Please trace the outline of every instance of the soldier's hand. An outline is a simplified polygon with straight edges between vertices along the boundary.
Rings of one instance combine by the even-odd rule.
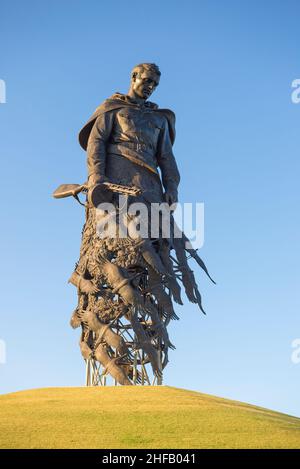
[[[101,183],[109,181],[107,180],[109,179],[105,176],[100,176],[96,174],[92,174],[94,175],[89,176],[88,181],[88,186],[90,189]]]
[[[166,203],[170,206],[177,203],[178,202],[178,198],[177,191],[166,191],[164,195]]]

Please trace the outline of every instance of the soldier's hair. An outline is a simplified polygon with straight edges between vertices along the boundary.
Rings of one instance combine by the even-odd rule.
[[[161,74],[161,73],[158,66],[156,64],[152,63],[141,63],[143,64],[139,64],[134,67],[131,73],[131,77],[133,78],[137,76],[146,70],[152,72],[158,76],[162,75]]]

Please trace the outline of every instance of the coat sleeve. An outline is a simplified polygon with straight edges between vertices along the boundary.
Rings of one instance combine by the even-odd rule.
[[[165,191],[177,191],[180,180],[180,175],[175,158],[173,153],[172,146],[169,129],[169,125],[167,119],[164,119],[164,124],[161,129],[158,143],[157,156],[157,162],[161,171],[163,186],[164,184]]]
[[[88,141],[87,152],[87,157],[88,177],[92,176],[96,184],[101,176],[105,176],[106,156],[106,145],[112,132],[114,119],[114,111],[107,111],[109,112],[104,112],[99,115],[96,120],[91,131]]]

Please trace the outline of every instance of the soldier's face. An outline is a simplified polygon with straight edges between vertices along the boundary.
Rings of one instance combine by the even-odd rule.
[[[137,95],[141,98],[146,99],[144,100],[148,99],[158,85],[159,83],[159,78],[160,77],[155,74],[148,72],[143,72],[139,74],[132,80],[132,88]]]

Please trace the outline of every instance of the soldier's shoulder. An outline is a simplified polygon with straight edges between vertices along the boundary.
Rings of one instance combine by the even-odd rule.
[[[98,115],[102,113],[114,110],[124,106],[125,104],[123,101],[114,95],[112,95],[112,96],[104,100],[95,110],[93,115]]]
[[[171,110],[167,108],[160,108],[155,111],[161,114],[160,115],[164,120],[164,121],[168,123],[166,124],[169,130],[172,143],[173,144],[174,142],[176,133],[175,128],[175,122],[176,120],[175,113]]]
[[[112,112],[122,107],[122,102],[116,99],[115,100],[113,96],[103,101],[103,102],[97,107],[92,115],[86,123],[82,128],[79,133],[79,142],[82,148],[85,150],[87,149],[88,138],[95,123],[98,118],[103,118],[103,115],[108,112]]]
[[[175,113],[171,110],[167,108],[160,108],[155,111],[161,116],[164,121],[167,121],[169,128],[172,128],[173,132],[175,132],[175,126],[176,118]]]
[[[176,122],[175,121],[176,117],[175,112],[168,108],[159,108],[155,110],[155,111],[169,120]]]

